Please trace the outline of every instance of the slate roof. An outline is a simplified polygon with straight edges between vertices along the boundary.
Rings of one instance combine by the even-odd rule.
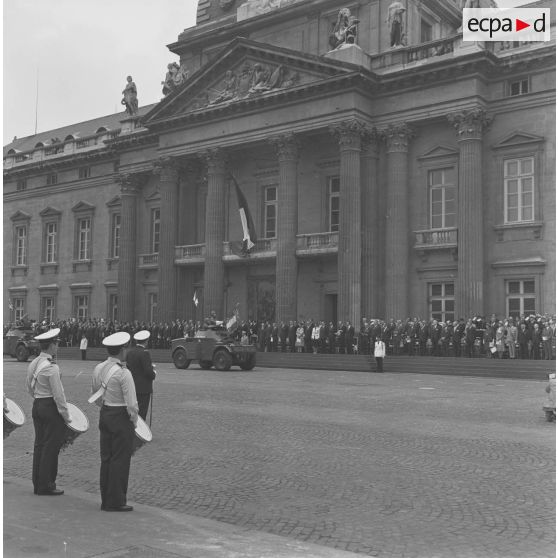
[[[121,128],[121,122],[126,116],[126,112],[122,111],[121,112],[104,116],[90,120],[76,123],[63,127],[45,131],[27,137],[19,138],[3,147],[3,155],[4,157],[11,148],[19,152],[32,150],[40,142],[46,145],[51,144],[52,138],[58,138],[62,142],[70,135],[76,138],[83,138],[91,136],[95,134],[99,128],[103,127],[109,130],[115,130]],[[155,107],[157,103],[153,103],[139,108],[138,113],[141,117]]]

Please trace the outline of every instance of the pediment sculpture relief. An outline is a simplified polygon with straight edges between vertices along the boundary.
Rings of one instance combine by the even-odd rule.
[[[259,94],[274,90],[290,87],[298,83],[300,78],[299,74],[281,65],[275,67],[257,62],[252,64],[247,61],[238,71],[228,70],[217,88],[210,89],[207,97],[203,96],[197,98],[198,104],[196,108],[244,99]],[[208,100],[203,104],[204,97]]]

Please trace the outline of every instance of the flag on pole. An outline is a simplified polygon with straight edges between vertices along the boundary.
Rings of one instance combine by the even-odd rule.
[[[256,236],[254,224],[252,219],[246,199],[241,190],[237,182],[232,174],[230,176],[235,186],[239,210],[243,232],[243,252],[247,253],[255,246]]]
[[[10,311],[13,311],[14,309],[14,307],[11,300],[9,300],[9,307]]]
[[[199,301],[197,294],[197,290],[195,290],[193,297],[193,302],[196,307],[198,307]]]

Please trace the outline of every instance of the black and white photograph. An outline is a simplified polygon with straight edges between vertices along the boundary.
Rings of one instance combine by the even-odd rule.
[[[552,558],[556,557],[556,10],[554,0],[42,0],[3,1],[3,410],[3,554],[4,558]]]

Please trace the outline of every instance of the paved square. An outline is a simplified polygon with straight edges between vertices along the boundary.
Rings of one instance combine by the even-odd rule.
[[[511,380],[405,374],[399,375],[278,369],[220,372],[192,368],[182,372],[167,364],[158,366],[152,428],[155,439],[133,457],[128,500],[208,518],[326,546],[386,558],[478,558],[549,557],[555,554],[555,424],[546,423],[541,409],[545,383],[535,380]],[[91,373],[96,362],[60,361],[67,398],[87,413],[92,427],[60,456],[59,484],[98,493],[98,448],[97,409],[87,403]],[[30,417],[31,401],[24,391],[24,364],[4,361],[4,388],[6,395],[20,403],[29,420],[4,442],[4,474],[25,478],[30,476],[33,434]]]

